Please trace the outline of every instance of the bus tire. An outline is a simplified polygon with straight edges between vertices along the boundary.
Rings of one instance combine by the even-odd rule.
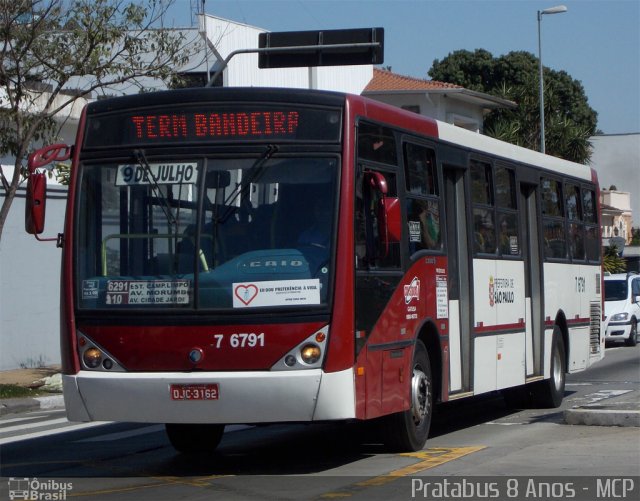
[[[185,424],[167,423],[165,426],[167,435],[172,446],[178,451],[182,453],[209,453],[214,451],[221,441],[224,431],[225,425],[217,424]]]
[[[565,384],[566,378],[566,363],[565,348],[561,332],[559,327],[555,325],[553,333],[550,371],[551,373],[550,378],[534,384],[533,391],[534,402],[537,408],[556,408],[560,406],[564,397]]]
[[[387,416],[382,422],[385,445],[392,451],[418,451],[424,447],[429,433],[433,409],[433,382],[428,354],[423,342],[419,340],[416,343],[412,366],[412,377],[410,381],[410,408],[405,411]]]

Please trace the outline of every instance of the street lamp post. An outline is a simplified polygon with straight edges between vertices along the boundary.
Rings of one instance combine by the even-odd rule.
[[[567,11],[567,7],[563,5],[552,7],[541,11],[537,11],[538,31],[538,41],[539,63],[539,93],[540,115],[540,126],[541,130],[540,145],[540,151],[545,154],[545,132],[544,109],[543,73],[543,69],[541,47],[541,23],[542,15],[563,13]]]

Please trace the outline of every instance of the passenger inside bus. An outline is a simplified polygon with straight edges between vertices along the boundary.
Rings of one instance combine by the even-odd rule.
[[[438,202],[434,200],[408,199],[407,203],[409,228],[409,233],[410,249],[412,253],[422,249],[433,250],[441,249],[440,232],[439,211]]]
[[[496,252],[495,233],[493,222],[493,216],[487,211],[480,209],[475,209],[474,224],[474,249],[476,253],[488,253],[492,254]]]

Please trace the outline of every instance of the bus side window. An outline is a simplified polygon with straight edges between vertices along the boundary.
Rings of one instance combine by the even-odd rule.
[[[506,256],[515,257],[520,255],[519,236],[519,230],[517,212],[515,173],[513,169],[498,165],[495,169],[495,183],[496,195],[498,243],[499,251],[502,256]]]
[[[386,181],[388,192],[384,194],[370,182],[371,176],[366,174],[362,165],[359,169],[357,184],[355,211],[355,237],[356,265],[358,269],[380,268],[385,269],[396,269],[400,267],[400,241],[387,241],[385,246],[384,238],[380,234],[381,223],[380,218],[381,214],[380,209],[383,197],[391,198],[397,196],[396,175],[386,172],[380,173]],[[376,172],[367,168],[369,174]]]
[[[475,160],[471,160],[470,165],[473,212],[474,250],[475,254],[495,254],[497,249],[496,242],[496,238],[495,215],[492,180],[492,173],[491,164]]]
[[[569,253],[572,260],[585,261],[584,227],[582,223],[583,217],[583,213],[581,204],[580,189],[577,185],[565,184],[565,199],[566,215],[568,222],[568,235]]]
[[[496,243],[494,217],[493,211],[484,209],[474,208],[473,212],[474,216],[474,249],[476,253],[493,254],[496,250]]]
[[[408,233],[410,254],[422,250],[438,250],[442,249],[440,214],[440,205],[435,156],[434,150],[420,145],[405,143],[404,152],[406,188],[407,197],[406,202]]]
[[[595,191],[588,189],[582,189],[583,215],[585,225],[585,243],[587,259],[591,262],[599,262],[601,249],[600,242],[600,230],[598,222],[595,199]]]
[[[544,257],[555,259],[567,259],[567,249],[565,223],[563,206],[564,202],[562,195],[562,183],[556,180],[547,178],[542,178],[541,182],[542,192],[542,208],[544,232]]]

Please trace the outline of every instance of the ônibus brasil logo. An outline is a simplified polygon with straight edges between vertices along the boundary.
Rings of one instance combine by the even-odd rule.
[[[416,277],[414,277],[409,285],[404,285],[404,293],[405,303],[408,304],[414,299],[419,300],[420,284],[420,280]]]
[[[36,478],[31,479],[27,478],[16,478],[12,477],[8,479],[9,500],[41,500],[58,501],[67,499],[68,492],[74,488],[72,482],[62,482],[52,479],[40,480]]]

